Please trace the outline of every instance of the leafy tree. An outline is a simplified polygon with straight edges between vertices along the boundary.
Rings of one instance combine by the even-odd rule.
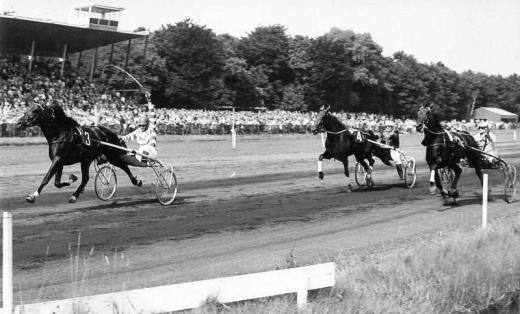
[[[198,108],[210,108],[222,104],[224,83],[222,77],[225,65],[225,54],[223,45],[212,30],[195,24],[189,19],[173,25],[169,25],[155,32],[153,39],[156,53],[165,61],[165,72],[161,74],[162,91],[168,106]]]
[[[238,56],[246,60],[247,64],[250,68],[252,73],[257,73],[261,75],[266,75],[268,79],[264,85],[256,86],[261,89],[260,97],[267,107],[272,108],[276,108],[280,106],[283,95],[283,90],[284,86],[294,81],[294,73],[289,64],[289,38],[285,33],[285,27],[278,25],[263,27],[258,27],[246,37],[241,39],[237,49]],[[263,81],[260,77],[257,81]]]

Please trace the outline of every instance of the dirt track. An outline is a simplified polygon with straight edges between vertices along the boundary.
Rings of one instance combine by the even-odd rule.
[[[3,210],[12,210],[14,215],[15,297],[25,303],[46,299],[66,298],[76,294],[92,294],[167,284],[282,268],[295,261],[299,265],[327,261],[338,255],[385,249],[444,230],[467,228],[479,225],[481,196],[477,178],[470,169],[466,169],[459,185],[462,196],[457,207],[444,207],[439,197],[429,196],[427,187],[428,173],[419,136],[413,135],[402,136],[402,149],[418,159],[418,181],[414,190],[405,189],[394,170],[377,161],[374,176],[377,185],[371,189],[357,188],[351,193],[345,193],[345,180],[340,162],[324,161],[325,180],[321,182],[316,175],[317,155],[322,152],[319,137],[310,135],[279,136],[239,138],[238,150],[232,150],[229,139],[215,138],[210,141],[193,138],[159,138],[159,158],[174,163],[180,184],[178,198],[172,206],[164,207],[155,201],[151,186],[154,176],[150,169],[137,169],[136,173],[146,182],[142,188],[134,188],[122,172],[118,172],[120,185],[115,202],[100,202],[93,193],[93,171],[86,191],[74,205],[66,202],[74,189],[68,188],[58,190],[50,183],[34,205],[26,203],[24,197],[35,190],[49,165],[46,145],[0,147],[0,205]],[[492,190],[489,211],[490,217],[518,215],[519,203],[505,204],[502,195],[502,176],[494,170],[490,176]],[[513,142],[511,133],[499,133],[499,150],[505,159],[520,168],[520,142]],[[65,168],[64,177],[73,172],[79,175],[79,166]],[[351,182],[355,185],[351,162]],[[71,256],[80,256],[77,262]]]

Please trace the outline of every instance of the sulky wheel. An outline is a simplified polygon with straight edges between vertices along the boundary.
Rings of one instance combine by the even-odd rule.
[[[101,167],[97,172],[95,178],[94,186],[95,188],[95,192],[98,198],[104,201],[110,200],[114,195],[117,189],[117,178],[115,169],[112,165],[106,164]]]
[[[156,184],[156,195],[159,202],[163,205],[169,205],[173,203],[175,199],[177,192],[178,184],[177,179],[172,166],[167,166],[158,174]]]
[[[366,186],[367,184],[367,174],[362,165],[358,162],[357,162],[355,166],[355,180],[358,186]]]
[[[505,199],[507,203],[511,203],[515,199],[516,193],[516,167],[512,166],[513,165],[508,165],[508,171],[506,175],[506,177],[504,189]]]
[[[410,189],[413,188],[416,182],[416,167],[415,160],[414,158],[410,158],[406,160],[406,162],[404,172],[404,176],[405,186]]]

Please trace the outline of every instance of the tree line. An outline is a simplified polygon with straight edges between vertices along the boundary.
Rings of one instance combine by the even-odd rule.
[[[145,65],[143,69],[143,42],[133,44],[127,66],[130,72],[138,74],[143,70],[143,83],[151,88],[154,102],[168,108],[188,108],[211,109],[233,106],[239,110],[263,107],[270,109],[298,110],[302,111],[317,110],[323,105],[329,105],[333,111],[366,112],[392,115],[396,117],[414,116],[418,105],[434,103],[439,106],[446,119],[467,119],[473,107],[497,107],[520,114],[520,77],[516,74],[505,77],[468,71],[459,74],[440,62],[428,64],[419,63],[414,56],[401,51],[389,56],[382,56],[382,47],[376,43],[368,33],[357,34],[352,31],[333,28],[327,33],[316,38],[304,36],[288,36],[283,25],[275,25],[258,27],[244,37],[237,38],[228,34],[219,34],[188,19],[172,25],[164,26],[150,34]],[[106,72],[102,79],[115,88],[131,82],[113,72],[107,77]],[[127,43],[116,44],[112,62],[122,64],[127,48]],[[109,47],[100,50],[101,60],[108,60]],[[99,62],[97,70],[100,74],[103,63]]]

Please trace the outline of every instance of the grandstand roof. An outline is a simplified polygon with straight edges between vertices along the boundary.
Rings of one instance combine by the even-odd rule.
[[[72,53],[95,48],[147,35],[149,32],[131,32],[107,30],[93,29],[86,26],[81,26],[45,20],[13,16],[0,15],[0,50],[23,54],[30,54],[31,46],[31,42],[35,40],[35,55],[46,56],[61,56],[63,49],[63,45],[67,43],[67,52]]]

